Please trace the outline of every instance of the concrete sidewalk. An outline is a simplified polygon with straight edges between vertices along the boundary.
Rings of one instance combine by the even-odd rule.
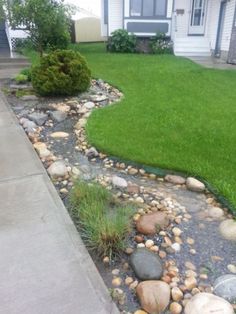
[[[0,314],[101,314],[120,313],[111,300],[108,292],[95,266],[81,240],[64,206],[31,144],[9,109],[4,96],[0,93]]]

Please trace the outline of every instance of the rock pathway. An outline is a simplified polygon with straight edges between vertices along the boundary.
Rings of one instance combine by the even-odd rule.
[[[213,195],[209,193],[203,183],[193,178],[185,178],[174,175],[168,175],[164,178],[155,175],[121,162],[116,162],[89,145],[86,139],[85,130],[86,122],[93,109],[103,107],[119,100],[122,95],[119,91],[100,80],[94,80],[89,92],[72,99],[53,101],[38,100],[34,107],[21,100],[16,102],[14,98],[10,98],[14,109],[20,122],[28,135],[66,205],[69,191],[72,187],[74,178],[78,178],[89,181],[95,180],[110,190],[118,200],[131,202],[136,208],[136,212],[133,217],[134,228],[128,239],[128,246],[120,262],[116,264],[107,257],[103,258],[104,268],[99,266],[103,274],[109,273],[109,282],[106,276],[105,281],[112,290],[113,297],[119,305],[122,313],[158,313],[168,309],[175,314],[181,313],[185,309],[185,314],[206,313],[216,311],[223,314],[232,313],[235,301],[236,255],[236,222],[226,208],[219,204]],[[142,311],[137,300],[137,296],[141,305]],[[117,267],[112,269],[113,265]]]

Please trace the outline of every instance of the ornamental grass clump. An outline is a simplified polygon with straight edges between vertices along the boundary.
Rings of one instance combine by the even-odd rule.
[[[53,52],[41,57],[40,64],[32,68],[32,84],[35,90],[39,95],[44,96],[58,96],[62,95],[68,96],[72,96],[87,90],[90,84],[91,76],[91,72],[84,57],[79,54],[78,52],[70,50],[57,50]]]
[[[113,201],[111,193],[101,186],[97,184],[88,184],[84,182],[78,182],[72,191],[70,199],[72,215],[82,234],[82,236],[87,246],[91,249],[96,251],[100,256],[112,256],[119,253],[125,247],[125,240],[127,235],[131,229],[131,216],[133,211],[131,207],[116,206]]]

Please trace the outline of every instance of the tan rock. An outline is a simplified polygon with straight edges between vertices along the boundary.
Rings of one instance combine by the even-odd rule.
[[[173,289],[172,287],[171,293],[172,299],[175,301],[179,301],[183,299],[183,293],[178,287],[174,287]]]
[[[142,310],[137,310],[137,312],[136,310],[134,314],[148,314],[148,313]]]
[[[185,285],[188,290],[191,290],[196,287],[197,283],[197,281],[195,277],[189,277],[185,279],[184,283]]]
[[[186,184],[187,188],[192,191],[197,192],[203,192],[205,189],[205,185],[203,183],[196,179],[191,177],[189,177],[188,179],[187,177]]]
[[[122,283],[122,279],[118,277],[116,279],[115,277],[112,281],[112,285],[115,287],[119,287]]]
[[[236,241],[236,220],[230,219],[226,219],[228,220],[223,221],[220,225],[219,229],[221,234],[225,239],[233,241]]]
[[[170,312],[173,314],[180,314],[182,311],[182,307],[179,303],[175,302],[172,302],[169,308]]]
[[[166,175],[165,177],[165,181],[170,182],[170,183],[180,185],[185,184],[186,180],[186,179],[180,176],[174,175]]]
[[[209,293],[199,293],[194,296],[194,297],[190,299],[185,308],[185,314],[234,314],[234,310],[230,303],[225,300],[224,299]]]
[[[162,229],[166,228],[169,224],[169,219],[167,215],[163,212],[154,212],[156,213],[147,214],[142,216],[137,222],[136,227],[139,232],[146,235],[153,235],[160,231]]]
[[[167,307],[169,303],[170,299],[170,288],[168,284],[164,282],[160,281],[145,281],[140,283],[137,287],[136,292],[141,304],[142,308],[149,313],[156,313],[158,314],[164,311]]]
[[[125,280],[125,284],[129,286],[133,281],[134,281],[132,277],[127,277]]]
[[[55,132],[51,134],[50,137],[55,138],[65,138],[69,137],[69,134],[65,132]]]
[[[186,262],[185,263],[186,268],[190,269],[194,271],[196,270],[195,264],[194,266],[193,263],[192,263],[188,261]]]
[[[180,228],[174,227],[172,230],[172,231],[174,235],[174,236],[178,237],[182,234],[182,230]]]

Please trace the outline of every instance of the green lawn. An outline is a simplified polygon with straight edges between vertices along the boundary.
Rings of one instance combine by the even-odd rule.
[[[103,45],[79,45],[79,51],[85,55],[92,70],[93,76],[101,78],[120,88],[126,96],[119,104],[94,111],[87,124],[87,133],[91,143],[106,153],[126,159],[149,165],[172,170],[181,171],[204,178],[235,206],[236,202],[236,71],[227,71],[207,69],[201,67],[186,59],[167,55],[163,56],[106,53]]]

